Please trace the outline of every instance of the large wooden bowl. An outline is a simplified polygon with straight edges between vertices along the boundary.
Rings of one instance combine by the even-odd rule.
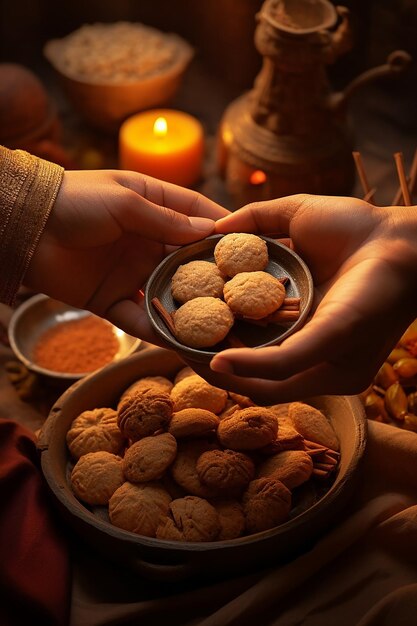
[[[323,409],[330,418],[340,440],[341,458],[338,474],[332,486],[318,502],[291,520],[270,530],[233,540],[202,543],[183,543],[149,538],[119,529],[95,514],[75,498],[67,480],[69,457],[66,445],[66,434],[74,418],[84,410],[102,406],[114,406],[124,389],[140,377],[150,375],[174,376],[184,365],[175,353],[161,348],[143,350],[120,363],[113,363],[75,384],[63,394],[52,409],[40,436],[38,446],[40,451],[43,473],[63,515],[80,536],[111,559],[142,573],[147,577],[159,580],[177,580],[198,576],[222,576],[264,565],[276,564],[293,557],[312,545],[335,521],[348,501],[357,478],[366,440],[366,421],[361,403],[357,398],[321,396],[309,401],[317,407]]]

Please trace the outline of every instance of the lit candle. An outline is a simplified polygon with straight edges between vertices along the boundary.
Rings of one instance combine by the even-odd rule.
[[[181,111],[161,109],[142,112],[131,117],[122,124],[119,135],[119,160],[121,168],[136,171],[170,182],[186,187],[191,186],[200,178],[204,151],[203,128],[199,121],[190,115]]]

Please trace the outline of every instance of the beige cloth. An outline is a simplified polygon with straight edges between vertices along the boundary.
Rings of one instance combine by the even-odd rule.
[[[395,626],[416,625],[417,618],[417,434],[372,422],[369,426],[369,441],[357,492],[345,511],[345,518],[307,553],[283,566],[208,585],[199,585],[195,582],[171,585],[153,583],[101,561],[99,557],[83,550],[77,551],[75,560],[72,605],[71,626],[137,625],[150,626],[296,626]]]

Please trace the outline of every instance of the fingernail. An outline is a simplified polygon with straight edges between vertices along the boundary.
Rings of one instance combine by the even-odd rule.
[[[215,224],[214,220],[208,218],[198,217],[189,217],[189,222],[193,229],[206,233],[210,233],[214,230]]]
[[[222,373],[233,374],[234,371],[232,363],[224,359],[214,359],[210,362],[210,366],[211,370]]]

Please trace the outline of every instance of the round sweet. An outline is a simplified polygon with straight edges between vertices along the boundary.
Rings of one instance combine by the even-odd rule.
[[[125,530],[149,537],[155,537],[157,528],[161,517],[166,515],[168,511],[171,498],[167,491],[159,485],[154,483],[140,484],[134,484],[126,482],[115,491],[109,502],[109,517],[112,524]]]
[[[284,301],[286,292],[282,283],[276,278],[270,274],[260,271],[253,272],[243,272],[238,274],[224,285],[224,295],[225,301],[235,315],[245,318],[258,320],[263,318],[276,311]]]
[[[286,521],[289,515],[291,507],[291,493],[283,483],[271,477],[257,479],[251,482],[243,497],[242,502],[246,520],[246,528],[248,532],[253,533],[264,531]]]
[[[255,450],[269,444],[276,439],[278,428],[277,418],[268,409],[261,407],[249,407],[247,408],[235,411],[221,420],[217,432],[219,441],[225,448],[229,448],[233,450]]]
[[[258,477],[272,477],[280,481],[288,488],[292,489],[307,481],[311,476],[313,469],[313,463],[310,455],[302,450],[286,450],[272,456],[259,465],[257,473]]]
[[[142,482],[149,482],[161,478],[167,469],[172,463],[176,457],[177,449],[176,439],[170,433],[164,433],[151,437],[146,437],[134,443],[126,450],[123,462],[123,470],[128,481],[133,483]]]
[[[222,273],[227,276],[232,277],[241,272],[248,272],[264,270],[269,262],[267,245],[265,241],[256,235],[244,233],[232,233],[224,236],[217,244],[214,250],[214,255],[217,266]]]
[[[199,408],[207,410],[217,414],[223,410],[227,401],[227,392],[224,390],[211,385],[198,375],[194,375],[186,378],[176,385],[174,387],[171,393],[171,398],[174,404],[174,411],[177,412],[186,408]]]
[[[186,493],[205,498],[217,497],[219,491],[215,486],[214,488],[203,484],[200,480],[196,470],[196,466],[199,458],[204,452],[218,448],[217,444],[202,440],[179,443],[177,456],[171,468],[171,473],[176,483],[182,487]]]
[[[170,393],[174,384],[167,378],[162,376],[149,376],[141,378],[127,388],[122,395],[119,401],[119,404],[129,395],[136,391],[144,392],[145,391],[151,390],[155,392]]]
[[[252,459],[245,454],[231,450],[215,450],[204,452],[198,459],[196,465],[197,474],[202,483],[210,487],[217,488],[232,494],[246,488],[249,482],[254,478],[255,472],[255,467]]]
[[[174,321],[176,336],[179,341],[187,346],[195,348],[202,348],[214,346],[225,338],[233,325],[234,321],[233,315],[227,304],[218,298],[210,297],[198,297],[183,304],[174,314]]]
[[[156,537],[159,539],[194,542],[212,541],[216,539],[220,531],[220,524],[219,517],[215,508],[208,502],[204,499],[193,496],[187,496],[173,501],[172,501],[169,507],[170,511],[168,516],[161,520],[156,532]]]
[[[216,264],[206,261],[196,260],[183,265],[180,265],[172,277],[171,290],[173,298],[182,304],[194,298],[209,296],[216,298],[221,298],[223,294],[224,279]]]
[[[322,445],[330,449],[338,451],[340,447],[338,438],[331,424],[324,414],[316,408],[301,402],[294,402],[289,405],[288,414],[296,430],[306,439]]]
[[[98,408],[91,410],[86,410],[73,420],[71,427],[67,432],[66,439],[68,447],[73,458],[77,459],[90,452],[104,451],[116,454],[120,454],[125,443],[125,439],[117,424],[117,412],[110,408]]]
[[[204,409],[194,408],[187,408],[173,413],[168,429],[169,433],[178,439],[189,437],[203,437],[214,432],[217,428],[219,423],[219,418],[212,412]]]
[[[220,527],[220,531],[217,540],[229,540],[237,538],[243,535],[245,528],[245,518],[243,509],[239,502],[232,500],[220,500],[211,502],[216,510],[219,517]]]
[[[173,404],[170,397],[167,393],[155,392],[151,389],[143,392],[136,391],[128,395],[124,400],[119,403],[118,412],[118,425],[123,434],[132,441],[137,441],[142,438],[151,435],[160,430],[165,430],[172,416]]]
[[[107,505],[114,492],[123,484],[124,480],[122,462],[122,458],[114,454],[103,451],[84,454],[75,465],[71,473],[71,486],[74,493],[77,498],[91,505]]]

